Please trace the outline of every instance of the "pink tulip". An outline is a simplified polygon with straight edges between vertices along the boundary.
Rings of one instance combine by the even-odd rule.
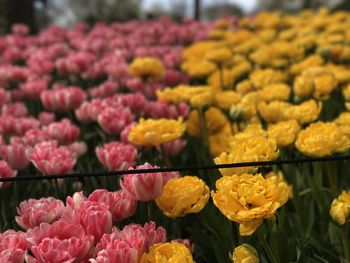
[[[133,174],[129,174],[123,175],[122,179],[120,180],[120,184],[123,190],[130,196],[137,200],[144,201],[148,201],[153,200],[161,195],[164,185],[171,179],[179,177],[179,172],[159,172],[157,173]],[[158,168],[157,166],[153,166],[148,163],[144,164],[136,167],[136,169],[147,169]],[[129,170],[133,170],[133,168],[129,168]]]
[[[53,122],[55,121],[55,114],[47,112],[41,112],[38,117],[39,121],[42,126],[47,125],[48,125]]]
[[[46,175],[52,175],[66,173],[71,171],[76,162],[76,158],[75,157],[68,148],[63,146],[59,147],[57,145],[57,141],[48,141],[50,142],[45,142],[37,144],[32,151],[28,153],[30,160],[39,171]]]
[[[86,143],[84,142],[80,142],[76,141],[71,144],[67,145],[67,147],[72,153],[74,155],[78,158],[85,154],[87,152],[88,148]]]
[[[163,118],[171,118],[176,119],[179,115],[177,111],[176,106],[167,104],[167,103],[160,101],[152,102],[154,101],[150,102],[149,102],[145,108],[145,117],[148,118],[152,118],[156,119]]]
[[[25,117],[28,115],[28,111],[26,106],[24,103],[20,102],[14,102],[16,103],[11,103],[3,105],[1,108],[1,114],[4,115],[10,115],[17,118]]]
[[[77,87],[68,87],[60,89],[52,90],[47,90],[43,91],[40,96],[41,101],[45,109],[51,111],[68,111],[73,110],[78,108],[86,98],[86,93]]]
[[[13,126],[13,132],[18,135],[24,135],[27,131],[31,129],[35,129],[39,127],[40,125],[39,121],[36,119],[32,117],[23,117],[21,118],[17,118],[14,123]]]
[[[4,145],[0,146],[0,155],[9,165],[12,169],[17,170],[21,170],[25,168],[29,165],[29,160],[26,154],[26,152],[28,148],[29,147],[19,142],[14,142],[9,145]]]
[[[46,223],[42,223],[37,227],[27,230],[27,239],[32,245],[30,249],[33,257],[28,256],[29,262],[36,262],[40,263],[53,262],[81,262],[88,254],[93,243],[93,237],[86,234],[83,228],[78,224],[74,224],[63,220],[55,221],[52,225]]]
[[[100,241],[96,246],[96,250],[97,254],[96,261],[90,261],[93,262],[106,262],[101,260],[107,260],[113,258],[114,255],[121,253],[126,257],[132,253],[134,257],[133,257],[131,262],[139,262],[141,256],[144,252],[148,252],[150,248],[153,244],[165,242],[166,240],[166,232],[164,228],[160,227],[156,228],[155,222],[146,223],[143,227],[137,224],[132,224],[125,226],[123,230],[113,229],[111,234],[104,234]],[[120,249],[122,245],[123,249]]]
[[[106,205],[111,213],[113,221],[120,221],[126,218],[131,216],[135,213],[137,204],[136,200],[132,198],[127,195],[121,190],[114,192],[109,192],[104,189],[98,189],[93,192],[88,198],[88,200],[93,202],[102,203]]]
[[[94,236],[94,243],[98,243],[101,238],[104,234],[110,234],[112,227],[112,216],[106,205],[102,203],[93,202],[86,200],[88,201],[81,202],[79,206],[76,207],[72,210],[67,209],[63,215],[62,214],[62,219],[71,223],[78,224],[82,226],[86,234]]]
[[[117,82],[107,81],[94,88],[89,89],[88,92],[89,96],[95,98],[99,97],[101,98],[110,96],[117,92],[117,91],[119,87]]]
[[[123,106],[122,102],[119,98],[120,95],[118,94],[112,97],[109,97],[102,100],[101,101],[101,107],[103,107],[99,110],[102,111],[107,108],[118,108],[122,106]]]
[[[28,60],[27,59],[27,64],[29,68],[37,74],[40,75],[51,74],[52,71],[54,67],[53,61],[52,63],[50,56],[47,54],[40,54],[39,52],[35,52],[37,53],[32,54]]]
[[[119,240],[115,240],[110,248],[102,250],[98,253],[96,259],[90,259],[89,263],[104,263],[113,262],[134,263],[138,263],[139,261],[140,256],[141,256],[136,248],[131,247],[131,246],[124,242]]]
[[[122,143],[127,144],[129,144],[130,143],[128,137],[129,134],[133,126],[134,126],[138,123],[135,122],[133,122],[128,125],[124,127],[120,134],[120,138]]]
[[[23,67],[15,66],[4,65],[6,66],[0,66],[0,85],[4,85],[5,86],[10,84],[11,83],[18,82],[26,80],[27,77],[29,73],[27,68]]]
[[[170,86],[175,86],[181,83],[183,83],[184,78],[183,73],[179,72],[181,71],[172,70],[168,70],[165,72],[164,79],[165,85]]]
[[[1,106],[9,102],[10,102],[11,98],[11,94],[9,92],[2,88],[0,88],[0,106]]]
[[[126,85],[131,91],[136,92],[141,92],[143,90],[144,84],[145,83],[143,83],[141,78],[138,78],[134,77],[136,78],[131,78],[127,80]]]
[[[137,203],[135,199],[127,195],[124,191],[120,190],[113,193],[113,197],[115,201],[115,202],[111,208],[111,210],[112,216],[114,221],[120,221],[133,215],[136,211]]]
[[[10,46],[12,47],[9,47],[3,51],[2,56],[3,60],[9,63],[13,64],[17,62],[18,62],[23,59],[22,53],[20,49],[21,48],[19,48],[15,46]]]
[[[102,104],[102,100],[100,99],[94,99],[90,102],[86,102],[88,101],[83,102],[81,106],[75,111],[75,114],[78,120],[82,122],[98,121],[97,120],[97,118],[99,114],[104,108],[104,106]]]
[[[9,165],[8,165],[6,161],[0,160],[0,178],[8,178],[15,177],[17,173],[17,172],[11,169]],[[5,188],[11,184],[11,182],[0,182],[0,189],[1,189]]]
[[[91,65],[90,66],[87,70],[87,71],[82,74],[82,76],[84,79],[91,80],[95,80],[100,79],[104,77],[105,77],[104,67],[103,64],[100,63],[100,61],[96,61]]]
[[[52,140],[56,140],[61,144],[68,144],[72,143],[76,140],[80,133],[80,129],[69,120],[69,119],[65,118],[58,122],[51,123],[50,125],[43,127],[43,130],[48,133]]]
[[[87,199],[89,201],[98,203],[102,203],[106,205],[106,206],[110,208],[113,206],[114,202],[113,193],[108,191],[105,189],[97,189],[91,193]]]
[[[111,77],[115,78],[119,78],[127,76],[128,72],[128,66],[126,63],[120,62],[118,63],[111,63],[105,67],[105,70],[107,74]]]
[[[168,142],[163,144],[162,147],[167,155],[172,156],[176,156],[180,154],[183,149],[184,149],[187,144],[187,141],[183,139],[180,138],[173,141]]]
[[[25,233],[21,232],[17,232],[13,230],[8,230],[3,233],[0,233],[0,262],[19,263],[23,263],[27,250],[29,247],[29,243],[27,242]]]
[[[13,117],[9,115],[5,115],[1,116],[0,114],[0,124],[2,132],[2,134],[9,134],[14,132],[15,128],[16,119]]]
[[[1,234],[0,232],[0,262],[21,263],[25,262],[24,261],[25,256],[29,247],[29,243],[27,242],[25,233],[21,232],[17,232],[13,230],[8,230]]]
[[[59,219],[64,209],[64,203],[61,201],[52,197],[42,198],[37,200],[35,199],[30,199],[27,201],[22,201],[17,209],[18,217],[17,215],[15,219],[19,226],[26,230],[30,228],[34,228],[34,227],[39,225],[44,222],[49,223],[49,224]]]
[[[87,199],[82,192],[75,192],[72,197],[68,196],[66,199],[66,204],[73,209],[74,209],[80,206],[80,204],[87,200]]]
[[[86,101],[84,102],[83,102],[79,108],[75,110],[75,115],[77,119],[81,122],[86,123],[93,121],[90,117],[89,114],[90,108],[91,110],[90,103]]]
[[[113,96],[113,99],[117,100],[120,104],[130,109],[132,113],[133,113],[136,115],[141,115],[143,112],[144,108],[146,105],[147,101],[144,95],[138,92],[131,94],[120,94]]]
[[[141,92],[145,95],[145,97],[151,100],[155,100],[156,98],[156,91],[164,89],[164,84],[161,82],[156,82],[152,83],[146,83]]]
[[[19,90],[11,90],[10,92],[12,101],[22,101],[25,97],[25,95],[23,91]]]
[[[26,132],[22,138],[23,142],[27,145],[34,147],[36,144],[50,140],[50,137],[48,133],[47,132],[37,128],[36,128],[26,131]]]
[[[100,162],[110,170],[117,170],[126,169],[134,165],[137,155],[137,150],[134,146],[130,145],[126,145],[118,142],[111,142],[106,144],[101,147],[96,147],[96,154]]]
[[[146,223],[143,227],[137,224],[130,224],[125,226],[122,231],[117,234],[122,240],[129,244],[133,247],[135,247],[139,250],[141,254],[149,251],[150,247],[154,244],[158,243],[162,243],[166,241],[166,230],[161,227],[156,228],[156,224],[152,221],[148,222],[150,223]]]
[[[187,118],[189,114],[190,110],[190,106],[186,103],[184,102],[182,102],[178,104],[177,107],[180,117],[181,116],[185,118]]]
[[[59,59],[56,61],[55,65],[60,74],[68,74],[75,75],[80,74],[88,70],[89,67],[93,62],[95,58],[93,54],[87,52],[83,52],[73,53],[73,52],[67,56],[67,57]]]
[[[117,134],[127,125],[131,123],[134,119],[134,117],[131,112],[128,108],[120,107],[114,108],[110,107],[105,109],[99,114],[97,119],[99,124],[103,130],[107,133],[112,134]]]
[[[166,54],[163,58],[163,64],[168,68],[174,68],[180,64],[181,62],[181,56],[176,54]],[[165,76],[165,79],[169,77],[167,76]],[[168,73],[164,74],[167,75],[167,74]]]
[[[0,252],[0,262],[17,263],[24,263],[25,261],[25,256],[27,252],[25,250],[13,248],[10,248]]]
[[[80,213],[80,221],[86,233],[94,237],[94,242],[97,243],[103,235],[103,234],[107,234],[111,232],[112,226],[112,216],[108,209],[108,207],[104,205],[93,202],[85,201],[83,205],[79,207]]]
[[[29,27],[25,24],[17,23],[12,25],[11,30],[14,34],[19,35],[27,35],[29,32]]]
[[[42,79],[38,78],[30,79],[32,80],[27,80],[27,82],[23,83],[20,87],[20,89],[27,98],[32,99],[40,99],[40,95],[42,91],[46,90],[48,87],[48,80]]]
[[[26,233],[19,231],[17,232],[13,230],[8,230],[0,234],[0,252],[1,252],[8,249],[15,249],[26,250],[29,248],[29,244],[27,240],[26,239]]]

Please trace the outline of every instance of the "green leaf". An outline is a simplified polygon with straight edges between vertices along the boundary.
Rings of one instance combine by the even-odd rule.
[[[342,246],[342,237],[341,228],[337,225],[332,222],[330,222],[328,228],[328,232],[330,241],[332,245],[336,249],[338,253],[341,253],[342,249],[341,244]]]

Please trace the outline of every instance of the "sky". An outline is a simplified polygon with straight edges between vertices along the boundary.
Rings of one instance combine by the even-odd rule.
[[[193,10],[194,0],[140,0],[142,4],[143,9],[146,11],[151,10],[156,5],[169,10],[171,6],[174,2],[186,3],[187,7],[187,12],[185,16],[193,16]],[[202,9],[209,5],[215,4],[226,3],[233,3],[238,5],[245,13],[249,13],[253,11],[257,5],[258,0],[201,0],[202,4]],[[61,10],[59,14],[58,14],[56,9],[52,9],[50,14],[54,19],[56,24],[63,26],[67,26],[76,22],[76,18],[74,12],[70,8],[66,8]],[[71,0],[51,0],[51,4],[54,6],[67,6]]]
[[[257,5],[258,0],[202,0],[202,6],[204,7],[208,5],[214,4],[225,3],[233,3],[238,5],[245,13],[249,13],[253,11]],[[151,9],[156,4],[158,4],[166,9],[170,8],[170,3],[175,0],[166,0],[168,1],[160,0],[142,0],[142,4],[145,9]],[[192,0],[181,0],[186,2],[190,8],[191,5],[191,9],[194,1]]]

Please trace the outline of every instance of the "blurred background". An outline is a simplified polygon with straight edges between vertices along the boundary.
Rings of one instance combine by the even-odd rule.
[[[317,8],[324,5],[328,6],[331,10],[350,10],[350,0],[165,0],[56,0],[0,0],[0,34],[8,33],[13,23],[19,22],[24,23],[29,25],[33,33],[50,24],[54,24],[65,27],[81,22],[92,24],[97,21],[109,22],[118,21],[124,21],[134,19],[146,19],[155,18],[162,15],[169,15],[175,19],[181,20],[183,16],[196,17],[205,20],[212,20],[224,15],[229,14],[239,16],[250,14],[262,10],[282,10],[288,12],[296,12],[301,9],[310,8]]]

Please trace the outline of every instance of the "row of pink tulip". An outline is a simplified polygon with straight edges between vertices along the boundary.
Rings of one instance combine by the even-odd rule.
[[[155,100],[156,90],[175,85],[188,82],[187,76],[179,70],[183,46],[204,38],[211,24],[187,20],[180,24],[175,23],[165,17],[158,21],[134,21],[109,25],[97,23],[90,30],[84,23],[68,29],[51,26],[35,36],[28,35],[28,28],[23,25],[14,25],[12,34],[0,37],[0,159],[0,177],[21,176],[30,172],[33,165],[41,174],[52,175],[76,171],[85,172],[76,168],[84,157],[91,163],[95,158],[102,164],[91,169],[98,170],[102,167],[109,170],[154,168],[158,167],[140,160],[144,148],[133,145],[127,140],[130,130],[140,118],[166,118],[175,119],[188,116],[191,107],[185,103],[174,105]],[[114,192],[99,188],[86,197],[80,191],[66,198],[66,203],[53,197],[23,200],[17,209],[16,221],[23,231],[8,230],[0,234],[0,262],[27,263],[56,262],[139,262],[143,254],[148,252],[153,244],[167,242],[166,230],[150,221],[143,226],[121,222],[137,213],[138,201],[144,202],[153,200],[161,195],[164,186],[170,179],[179,177],[179,173],[154,173],[141,176],[137,174],[123,176],[120,180],[120,189]],[[129,63],[137,57],[157,57],[164,66],[161,78],[149,80],[130,74]],[[186,145],[185,139],[178,139],[160,146],[171,157],[179,154]],[[9,191],[16,186],[0,182],[0,191]],[[72,182],[57,180],[58,190],[63,191],[63,186]],[[190,248],[189,240],[176,240]],[[152,218],[144,215],[143,222]],[[37,187],[30,190],[34,192],[41,188]],[[118,185],[113,177],[112,185]],[[87,136],[93,133],[93,139]],[[19,227],[9,223],[13,228]]]
[[[136,209],[136,200],[130,197],[122,190],[115,192],[99,189],[86,197],[80,192],[76,192],[73,196],[66,199],[66,205],[60,200],[50,197],[37,200],[32,199],[22,202],[17,209],[16,221],[25,232],[21,231],[8,230],[0,235],[0,262],[20,263],[25,260],[30,263],[59,262],[89,262],[93,263],[112,262],[117,262],[138,263],[143,253],[148,253],[153,244],[166,242],[167,238],[166,230],[162,227],[156,227],[155,223],[151,221],[143,226],[136,224],[130,224],[121,229],[113,227],[113,222],[117,222],[132,215]],[[189,240],[174,240],[184,244],[191,250]]]
[[[117,23],[108,26],[99,22],[90,31],[85,24],[76,25],[72,30],[51,26],[36,36],[28,35],[28,28],[23,25],[14,25],[13,33],[0,38],[0,156],[15,170],[24,170],[32,162],[41,173],[50,174],[70,172],[79,157],[87,151],[87,144],[83,141],[78,142],[79,137],[84,140],[84,134],[80,134],[81,129],[69,119],[56,120],[55,113],[67,113],[74,111],[77,119],[83,123],[96,122],[105,133],[119,136],[122,143],[127,144],[127,136],[132,124],[140,117],[164,118],[175,118],[188,115],[189,109],[188,104],[182,103],[177,106],[153,100],[156,90],[168,85],[186,82],[186,76],[177,69],[181,59],[180,55],[184,44],[203,39],[210,25],[189,20],[182,24],[177,24],[164,17],[161,21]],[[95,148],[99,159],[108,169],[126,168],[135,164],[137,152],[135,147],[115,142],[104,147],[104,155],[100,147]],[[164,77],[157,81],[146,81],[130,75],[128,71],[128,64],[131,59],[140,56],[152,56],[161,59],[165,67]],[[178,153],[187,143],[182,140],[163,145],[170,155]],[[119,150],[118,158],[108,155]]]

